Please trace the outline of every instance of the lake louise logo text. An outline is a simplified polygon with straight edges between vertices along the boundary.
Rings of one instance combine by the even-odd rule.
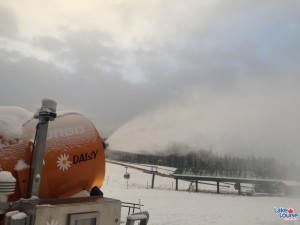
[[[286,208],[280,207],[278,208],[274,207],[274,213],[278,215],[280,219],[287,220],[297,220],[299,217],[299,213],[296,213],[293,208]]]

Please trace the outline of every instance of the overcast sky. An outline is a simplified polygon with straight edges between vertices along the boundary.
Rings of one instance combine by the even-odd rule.
[[[60,110],[71,109],[81,112],[91,119],[104,136],[110,136],[109,141],[111,148],[130,151],[158,151],[174,143],[185,143],[197,149],[211,149],[216,152],[273,157],[287,161],[297,161],[300,156],[300,15],[300,2],[296,0],[185,0],[153,0],[149,1],[137,0],[94,0],[36,1],[0,0],[0,104],[20,106],[34,112],[41,103],[41,99],[45,97],[56,99]]]

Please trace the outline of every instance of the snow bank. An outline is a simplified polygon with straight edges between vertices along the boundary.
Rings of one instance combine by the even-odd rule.
[[[18,139],[22,136],[22,128],[24,124],[32,118],[33,118],[33,113],[19,107],[7,106],[0,106],[0,137],[6,141],[12,141]]]
[[[7,217],[10,217],[18,213],[20,213],[20,211],[16,210],[8,212],[6,214]]]
[[[81,115],[81,114],[75,111],[57,111],[56,114],[57,112],[57,117],[62,117],[68,115]]]
[[[31,119],[33,118],[34,114],[34,113],[28,111],[20,107],[8,106],[0,106],[0,140],[1,138],[5,141],[13,141],[20,138],[22,135],[22,129],[23,125]],[[69,115],[81,115],[81,114],[75,111],[58,111],[57,113],[57,117],[61,117]]]
[[[281,219],[274,212],[274,207],[292,207],[298,214],[300,211],[300,203],[299,198],[294,198],[283,196],[266,196],[262,195],[246,196],[238,196],[236,190],[231,194],[222,189],[220,194],[216,194],[216,187],[211,185],[199,184],[200,193],[186,191],[191,182],[179,181],[179,191],[175,191],[172,187],[175,180],[171,178],[155,176],[155,189],[147,188],[147,183],[151,184],[152,175],[144,173],[139,170],[128,168],[128,173],[131,174],[128,187],[126,181],[123,176],[126,170],[124,166],[108,163],[106,163],[106,176],[105,181],[101,189],[106,197],[118,199],[124,202],[142,203],[142,211],[148,211],[150,215],[148,225],[165,225],[169,224],[176,225],[192,225],[196,224],[213,225],[219,224],[224,225],[242,224],[245,225],[262,224],[267,225],[283,225],[288,224],[290,225],[299,224],[299,221],[285,221]],[[127,208],[122,208],[122,221],[126,221],[128,210]],[[209,189],[211,190],[208,194]]]
[[[76,198],[77,197],[88,197],[91,195],[85,190],[83,190],[78,193],[72,196],[72,197]]]
[[[7,200],[8,195],[14,193],[16,179],[14,178],[10,172],[6,171],[0,171],[0,202],[6,202]],[[0,214],[2,214],[2,210],[0,210]]]
[[[12,175],[10,172],[6,171],[0,171],[0,182],[16,182],[16,180]]]
[[[16,214],[15,214],[10,218],[13,220],[22,220],[28,217],[27,216],[25,213],[21,212]]]
[[[29,165],[24,162],[24,160],[18,160],[17,164],[16,164],[14,169],[18,171],[18,170],[22,170],[31,167]]]

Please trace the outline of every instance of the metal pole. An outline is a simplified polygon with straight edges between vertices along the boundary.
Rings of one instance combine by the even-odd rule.
[[[155,172],[153,170],[152,175],[152,185],[151,187],[153,190],[154,186],[154,182],[155,176]]]
[[[241,185],[242,184],[238,183],[238,195],[239,195],[243,194],[241,192]]]
[[[38,198],[40,186],[41,176],[43,165],[44,154],[46,143],[47,134],[49,121],[54,120],[55,117],[56,119],[56,102],[52,100],[48,99],[43,99],[41,109],[36,113],[35,118],[39,119],[37,126],[36,134],[35,143],[31,165],[30,183],[30,190],[29,197],[37,196]]]

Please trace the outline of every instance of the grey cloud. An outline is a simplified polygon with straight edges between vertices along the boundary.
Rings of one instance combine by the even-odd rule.
[[[131,121],[119,131],[127,141],[144,140],[142,136],[155,137],[165,144],[180,139],[179,130],[184,131],[184,141],[201,145],[201,137],[204,141],[213,140],[227,152],[242,149],[269,152],[268,144],[277,144],[281,147],[287,145],[294,154],[297,145],[299,126],[292,127],[292,119],[298,123],[298,119],[292,111],[299,112],[299,106],[295,100],[300,94],[297,88],[300,81],[298,76],[300,58],[299,51],[300,20],[298,12],[300,7],[297,1],[291,1],[289,6],[285,1],[241,1],[216,2],[211,6],[210,11],[204,12],[197,8],[185,4],[185,9],[177,9],[172,5],[169,9],[171,14],[165,14],[165,8],[147,11],[146,17],[155,12],[154,22],[157,26],[157,36],[147,37],[135,40],[131,48],[119,48],[115,34],[97,30],[80,29],[76,30],[66,29],[60,39],[48,36],[36,37],[32,42],[26,41],[31,46],[45,50],[54,57],[48,61],[42,61],[33,57],[27,57],[18,52],[10,52],[0,49],[0,105],[18,105],[30,110],[39,105],[41,97],[53,97],[61,107],[70,106],[87,114],[107,136],[127,121]],[[123,11],[124,29],[137,22],[139,9],[124,3],[131,13],[124,11],[124,5],[119,5],[118,10]],[[130,82],[126,77],[129,72],[144,78],[139,82]],[[283,121],[287,118],[291,118],[288,122],[276,123],[277,119]],[[272,110],[279,111],[281,115],[273,115]],[[141,132],[147,130],[147,125],[153,133]],[[288,110],[280,109],[280,103]],[[176,12],[185,17],[176,17]],[[280,127],[284,127],[285,133],[281,132]],[[274,147],[276,154],[281,150]],[[179,26],[175,25],[176,21],[180,21]],[[269,129],[271,134],[265,134]],[[170,22],[173,17],[175,22]]]
[[[65,43],[62,41],[56,38],[47,36],[42,36],[44,37],[39,37],[34,39],[33,44],[33,45],[51,52],[54,53],[59,53],[59,51],[63,50],[64,47],[65,49]]]
[[[150,87],[144,84],[136,85],[131,83],[114,73],[111,74],[103,73],[97,68],[92,66],[92,62],[88,64],[80,62],[75,72],[71,74],[65,74],[52,63],[40,61],[34,58],[23,57],[16,61],[7,60],[12,54],[3,50],[0,62],[1,68],[1,92],[1,96],[0,101],[2,105],[18,105],[31,110],[33,105],[39,104],[41,98],[48,97],[54,98],[59,104],[72,106],[79,111],[88,112],[90,116],[94,118],[95,122],[99,125],[100,129],[107,135],[133,116],[142,112],[155,103],[159,99]]]

